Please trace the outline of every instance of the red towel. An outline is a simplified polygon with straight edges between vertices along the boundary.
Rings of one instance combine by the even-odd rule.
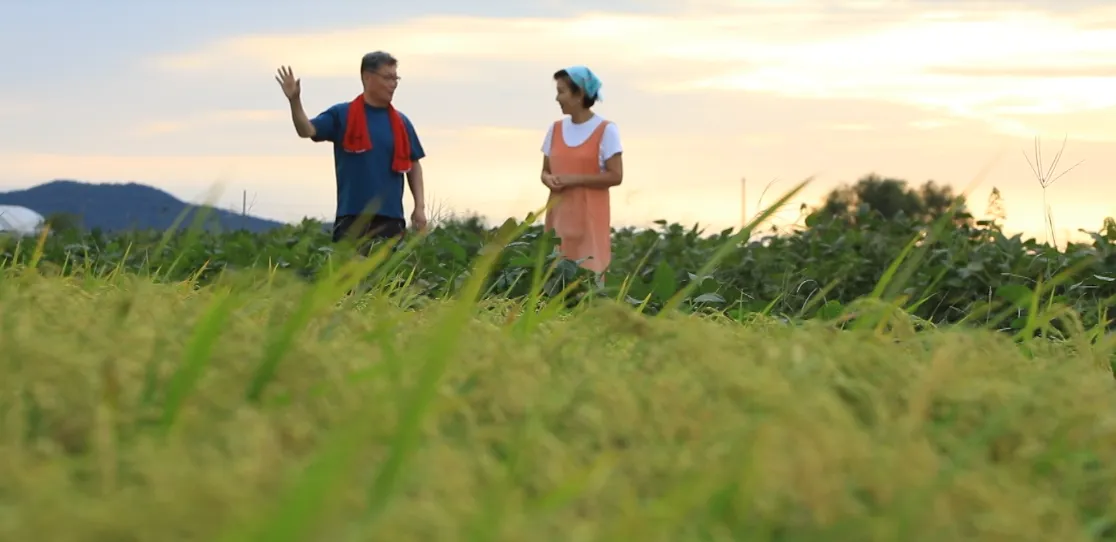
[[[364,108],[365,103],[363,94],[358,96],[349,104],[346,134],[343,139],[343,148],[349,152],[364,152],[372,149],[372,143],[368,132],[367,119]],[[389,103],[387,107],[394,140],[394,153],[392,163],[393,171],[401,173],[408,172],[411,168],[410,154],[411,150],[409,138],[401,115]]]

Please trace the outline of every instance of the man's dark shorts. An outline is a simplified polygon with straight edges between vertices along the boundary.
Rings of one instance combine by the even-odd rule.
[[[343,215],[336,218],[332,233],[332,241],[336,243],[348,239],[359,244],[363,253],[368,250],[370,241],[389,239],[403,236],[406,231],[406,221],[402,219],[380,215]]]

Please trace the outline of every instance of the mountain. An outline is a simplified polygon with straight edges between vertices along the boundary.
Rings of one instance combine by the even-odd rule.
[[[185,229],[191,225],[196,213],[208,208],[207,227],[219,226],[222,230],[243,230],[261,232],[285,225],[280,222],[241,214],[207,206],[198,206],[184,202],[159,189],[139,183],[86,183],[68,180],[56,180],[26,189],[0,193],[0,205],[14,205],[28,208],[46,217],[56,214],[70,214],[80,219],[83,228],[110,231],[142,229],[168,230],[185,210],[187,215],[178,226]]]

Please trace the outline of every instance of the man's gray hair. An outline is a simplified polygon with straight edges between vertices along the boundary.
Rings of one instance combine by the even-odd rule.
[[[395,66],[399,61],[389,53],[382,51],[376,51],[366,54],[362,57],[360,71],[363,72],[377,72],[381,66]]]

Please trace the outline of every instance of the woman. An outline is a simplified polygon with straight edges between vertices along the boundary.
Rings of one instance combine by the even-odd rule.
[[[544,156],[540,181],[550,190],[544,228],[554,231],[560,242],[559,250],[566,259],[583,260],[580,265],[599,274],[604,272],[611,260],[610,188],[621,184],[623,176],[621,140],[616,125],[595,114],[591,109],[600,98],[601,81],[585,66],[575,66],[556,72],[554,76],[557,92],[556,100],[565,116],[550,127],[542,145]]]

